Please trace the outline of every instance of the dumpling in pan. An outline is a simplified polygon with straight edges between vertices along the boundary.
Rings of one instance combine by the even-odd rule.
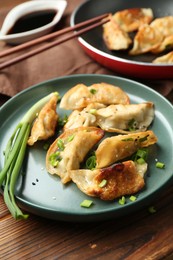
[[[173,62],[173,51],[172,51],[168,53],[155,59],[153,62],[153,63],[158,64],[164,63],[167,64],[172,64]]]
[[[74,170],[69,173],[73,181],[78,187],[81,191],[90,196],[102,198],[100,199],[104,200],[111,200],[115,199],[124,195],[130,195],[139,191],[143,188],[145,184],[144,179],[144,175],[147,170],[147,163],[141,164],[142,165],[137,164],[130,160],[121,163],[115,164],[107,168],[92,170],[84,170],[86,169],[78,170]],[[105,183],[102,185],[100,184]]]
[[[55,133],[55,129],[58,122],[58,115],[56,111],[57,101],[59,100],[59,96],[57,95],[53,95],[49,102],[43,107],[38,116],[34,122],[34,123],[31,130],[31,134],[28,140],[28,145],[32,146],[33,144],[39,140],[45,140],[54,135]]]
[[[155,28],[149,25],[144,25],[140,27],[134,38],[134,42],[133,47],[129,52],[130,55],[136,55],[152,51],[152,50],[157,48],[163,40],[163,36],[157,28]]]
[[[111,105],[105,108],[98,109],[96,112],[97,121],[97,125],[101,127],[104,130],[110,132],[124,133],[128,133],[130,131],[145,131],[154,119],[154,107],[153,103],[149,102],[146,103],[136,104],[120,105],[122,104],[116,105]]]
[[[144,24],[148,24],[152,21],[153,17],[153,13],[151,8],[129,8],[131,9],[127,9],[120,11],[116,12],[113,16],[114,21],[125,31],[127,32],[131,32],[137,30],[140,26]]]
[[[76,109],[81,109],[85,107],[89,104],[94,102],[101,103],[106,105],[113,104],[128,104],[129,102],[129,98],[128,96],[120,87],[116,86],[106,83],[97,83],[87,87],[86,85],[82,84],[78,84],[72,88],[68,91],[66,93],[62,98],[61,102],[60,103],[60,108],[73,110]]]
[[[164,17],[158,18],[154,20],[153,20],[151,24],[149,25],[153,28],[157,29],[158,32],[164,37],[165,37],[169,36],[173,34],[173,16],[168,16]]]
[[[172,49],[173,49],[173,35],[169,35],[171,36],[167,36],[160,44],[157,48],[152,49],[152,50],[151,52],[155,54],[162,53],[160,52],[168,51]]]
[[[96,151],[96,160],[97,168],[101,168],[106,167],[114,163],[124,159],[130,156],[134,153],[140,148],[143,147],[147,147],[156,143],[157,142],[157,138],[153,132],[149,130],[144,132],[133,133],[125,135],[119,135],[106,138],[100,143]]]
[[[104,24],[103,27],[103,39],[108,49],[113,50],[123,50],[128,49],[132,41],[128,34],[123,30],[121,28],[112,18],[109,22]]]
[[[71,179],[69,174],[69,170],[79,169],[81,163],[87,154],[90,150],[104,135],[104,131],[98,128],[92,127],[80,127],[82,128],[77,128],[63,132],[53,143],[50,147],[47,153],[46,158],[46,167],[47,171],[51,174],[55,174],[60,176],[62,183],[68,183]]]

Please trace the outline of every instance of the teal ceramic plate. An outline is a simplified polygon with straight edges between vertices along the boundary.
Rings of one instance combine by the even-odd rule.
[[[119,86],[128,93],[132,104],[147,101],[152,101],[155,105],[155,118],[151,128],[158,137],[158,143],[153,147],[152,152],[149,157],[149,167],[146,179],[146,185],[144,189],[136,195],[138,199],[134,202],[130,202],[128,197],[125,205],[120,205],[117,200],[110,202],[102,201],[96,198],[92,198],[94,203],[92,207],[88,208],[83,208],[79,205],[83,200],[89,198],[78,189],[75,184],[71,183],[65,186],[61,184],[59,177],[49,175],[45,169],[45,157],[46,153],[41,142],[33,147],[28,149],[23,167],[23,175],[19,178],[15,192],[18,202],[22,209],[34,214],[51,219],[67,221],[93,221],[104,220],[125,215],[142,207],[149,205],[154,198],[173,180],[173,126],[172,121],[173,107],[166,99],[159,94],[148,87],[137,82],[117,77],[102,75],[75,75],[54,79],[34,86],[18,94],[3,106],[0,111],[0,168],[2,168],[3,162],[3,151],[9,138],[15,127],[27,110],[38,100],[52,91],[58,91],[61,96],[70,88],[79,83],[83,83],[87,85],[94,83],[105,82]],[[157,160],[164,162],[166,166],[163,170],[156,168],[155,164]],[[64,112],[58,108],[58,113],[63,116]]]

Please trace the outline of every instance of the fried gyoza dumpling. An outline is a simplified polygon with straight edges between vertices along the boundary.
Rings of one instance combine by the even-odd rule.
[[[130,156],[134,153],[140,148],[149,146],[157,142],[157,138],[153,132],[149,130],[145,132],[143,132],[133,133],[125,135],[119,135],[106,138],[100,143],[96,151],[96,160],[97,168],[101,168],[106,167],[114,163]]]
[[[71,171],[70,174],[71,177],[81,191],[90,196],[102,198],[100,199],[105,200],[112,200],[116,198],[120,197],[124,195],[130,195],[139,191],[143,188],[145,184],[144,179],[144,175],[147,170],[147,163],[141,164],[142,165],[137,164],[132,161],[126,161],[122,163],[118,163],[107,168],[92,170],[86,170],[84,169]],[[101,184],[104,182],[103,186]]]
[[[158,64],[162,63],[171,64],[173,63],[173,51],[172,51],[168,53],[155,59],[153,62],[153,63]]]
[[[152,9],[148,8],[129,8],[131,9],[127,9],[120,11],[116,12],[113,16],[113,20],[125,31],[127,32],[131,32],[137,30],[140,26],[144,24],[148,24],[152,21],[153,17],[153,14]]]
[[[55,129],[58,122],[58,115],[56,111],[57,101],[59,100],[59,96],[57,95],[53,95],[49,102],[42,108],[38,116],[34,122],[34,123],[31,130],[31,134],[28,140],[28,145],[32,146],[36,141],[41,140],[45,140],[54,135],[55,133]]]
[[[111,20],[103,25],[103,39],[108,49],[113,50],[123,50],[128,49],[132,41],[128,34],[123,30],[121,28],[112,18]]]
[[[73,110],[76,109],[81,109],[85,107],[89,104],[94,102],[101,103],[106,105],[113,104],[128,104],[129,102],[129,98],[127,94],[120,88],[116,86],[110,84],[104,83],[97,83],[87,87],[86,85],[82,84],[78,84],[72,88],[68,91],[66,93],[63,97],[60,103],[60,108]]]
[[[157,28],[152,27],[149,25],[144,25],[142,26],[141,26],[135,36],[134,41],[133,47],[129,52],[130,55],[136,55],[148,52],[153,50],[157,48],[163,40],[163,35],[157,29]]]
[[[104,130],[109,132],[126,133],[130,131],[145,131],[154,119],[154,107],[153,103],[149,102],[148,103],[134,104],[120,105],[122,104],[116,105],[111,105],[105,108],[98,109],[95,114],[95,115],[97,119],[97,125],[101,127]]]
[[[172,42],[170,37],[169,36],[173,35],[173,16],[168,16],[166,17],[158,18],[153,21],[150,25],[145,25],[140,27],[134,39],[134,44],[132,50],[130,50],[129,54],[131,55],[135,55],[143,53],[150,52],[158,53],[165,49],[167,45],[171,43],[172,46]]]
[[[74,110],[70,115],[68,118],[67,122],[64,126],[64,130],[69,129],[71,129],[83,126],[85,127],[92,126],[97,126],[96,122],[96,118],[95,115],[84,110],[80,111],[81,110]]]
[[[152,49],[152,50],[151,52],[155,54],[160,53],[164,51],[167,51],[173,49],[173,35],[169,35],[171,36],[167,36],[160,44],[157,48]]]
[[[163,36],[163,40],[159,45],[159,46],[153,49],[152,48],[152,53],[158,53],[162,52],[166,50],[169,50],[173,48],[173,16],[165,16],[167,17],[158,18],[153,21],[150,26],[155,29]]]
[[[71,179],[69,175],[69,170],[79,169],[81,163],[87,154],[90,150],[104,135],[104,131],[98,128],[92,127],[80,127],[82,128],[77,128],[63,132],[53,143],[50,147],[47,153],[46,158],[46,165],[47,171],[51,174],[55,174],[60,176],[62,183],[68,183]]]
[[[163,37],[165,37],[169,36],[173,34],[173,16],[165,16],[167,17],[163,17],[155,19],[150,25],[152,28],[158,29],[157,30]]]
[[[66,124],[64,127],[66,129],[78,127],[83,126],[98,126],[102,129],[108,132],[126,133],[130,131],[145,131],[153,120],[154,116],[154,107],[153,103],[149,102],[148,103],[134,104],[120,105],[122,104],[106,106],[98,103],[93,103],[89,105],[81,111],[77,110],[74,110],[71,115],[70,115]]]
[[[64,129],[72,129],[77,127],[86,126],[84,127],[93,126],[97,126],[97,121],[95,113],[98,109],[105,107],[106,107],[105,105],[98,103],[92,103],[87,106],[87,107],[82,110],[74,110],[70,115],[67,122],[64,126]]]

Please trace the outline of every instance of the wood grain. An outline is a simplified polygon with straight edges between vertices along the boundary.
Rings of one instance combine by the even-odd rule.
[[[104,222],[79,224],[80,223],[66,223],[44,219],[36,216],[30,215],[29,219],[25,221],[15,221],[8,213],[3,202],[2,195],[0,198],[0,235],[1,249],[0,253],[1,259],[15,259],[16,256],[20,259],[79,259],[79,257],[85,259],[125,259],[129,260],[134,259],[163,259],[173,253],[173,245],[172,241],[173,227],[173,204],[171,203],[173,199],[173,186],[172,186],[153,204],[158,211],[154,214],[149,213],[147,208],[122,218]]]

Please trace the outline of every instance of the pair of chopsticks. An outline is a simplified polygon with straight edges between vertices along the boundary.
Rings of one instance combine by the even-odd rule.
[[[45,45],[20,55],[16,57],[2,63],[0,63],[0,69],[3,69],[18,62],[42,52],[51,48],[58,45],[71,39],[79,36],[86,32],[95,28],[109,21],[109,14],[104,14],[102,15],[101,15],[83,22],[79,23],[74,26],[63,29],[41,37],[30,41],[11,48],[0,53],[0,58],[12,54],[16,53],[19,51],[26,49],[30,47],[51,39],[52,39],[70,32],[73,32],[73,34],[67,36],[60,39],[58,39]],[[79,31],[75,31],[75,30],[80,29]]]

